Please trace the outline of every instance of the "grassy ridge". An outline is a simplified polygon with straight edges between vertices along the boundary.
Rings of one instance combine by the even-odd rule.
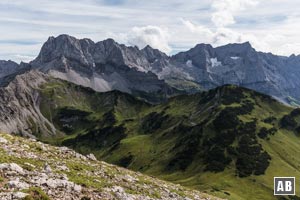
[[[119,92],[97,93],[92,90],[61,81],[54,80],[41,88],[42,100],[40,106],[43,113],[49,120],[53,122],[63,136],[55,138],[41,138],[46,141],[69,146],[82,153],[93,153],[100,159],[131,169],[160,177],[228,199],[274,199],[273,192],[273,176],[293,176],[300,177],[300,160],[295,155],[300,152],[299,139],[296,132],[300,126],[300,116],[289,114],[294,110],[265,95],[246,89],[233,86],[225,86],[206,92],[179,96],[171,98],[168,102],[157,105],[151,105],[143,102],[127,94]]]

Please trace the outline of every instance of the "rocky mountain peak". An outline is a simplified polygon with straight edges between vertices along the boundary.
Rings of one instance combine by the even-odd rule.
[[[287,60],[292,61],[300,61],[300,55],[297,55],[293,54],[287,58],[289,59]]]
[[[46,71],[48,71],[59,66],[61,71],[65,71],[66,68],[73,68],[75,62],[79,65],[88,69],[94,68],[98,64],[104,65],[108,63],[118,66],[125,65],[132,67],[140,68],[147,67],[148,64],[142,53],[138,48],[134,47],[128,47],[124,45],[119,44],[112,39],[108,39],[95,43],[89,39],[77,39],[74,37],[67,35],[61,35],[57,37],[50,37],[47,41],[43,46],[38,57],[30,63],[36,68],[42,68]]]
[[[174,59],[179,62],[184,63],[191,63],[195,66],[199,68],[206,68],[210,58],[213,57],[215,57],[215,53],[213,48],[211,45],[201,43],[203,44],[198,44],[193,48],[185,52],[178,53],[177,55],[173,56],[173,60]]]
[[[74,37],[67,35],[61,35],[57,37],[50,37],[46,43],[43,46],[38,57],[29,64],[33,69],[37,69],[54,77],[69,81],[76,84],[91,88],[100,92],[104,92],[114,90],[118,90],[129,93],[137,92],[162,91],[170,87],[161,80],[154,73],[150,72],[151,66],[146,53],[140,50],[136,47],[127,46],[118,43],[112,39],[107,39],[96,43],[88,39],[77,39]],[[160,52],[154,49],[148,52],[152,57],[157,56],[165,56]]]
[[[222,46],[215,48],[216,51],[219,56],[223,58],[227,56],[227,57],[229,56],[233,57],[234,56],[242,56],[240,57],[252,56],[257,53],[255,49],[253,48],[249,42],[244,42],[246,43],[238,43],[230,44],[223,46]]]
[[[150,63],[152,63],[156,61],[157,60],[165,58],[168,58],[168,56],[164,53],[157,49],[152,48],[150,45],[148,45],[141,50],[144,55]]]
[[[247,50],[253,49],[252,44],[251,46],[250,42],[246,42],[242,43],[232,43],[225,45],[217,47],[216,49],[220,48],[221,49],[238,49],[242,51]]]
[[[203,43],[199,43],[201,44],[198,44],[193,48],[190,50],[201,50],[208,49],[206,50],[211,49],[213,48],[212,45]]]
[[[90,64],[90,60],[88,60],[85,56],[86,52],[89,48],[89,46],[94,43],[90,41],[92,40],[83,39],[85,40],[79,40],[74,37],[67,35],[60,35],[57,37],[50,37],[42,47],[40,53],[36,59],[31,63],[34,65],[39,65],[44,63],[48,63],[61,58],[62,57],[64,57],[70,59],[74,59],[79,61],[83,64],[87,65]]]
[[[214,48],[209,44],[199,44],[187,51],[179,53],[171,57],[158,50],[153,48],[149,45],[142,49],[135,47],[126,46],[118,43],[112,39],[108,39],[96,43],[89,39],[79,39],[65,34],[57,37],[50,37],[43,46],[40,53],[37,58],[28,65],[20,65],[29,68],[38,69],[55,77],[70,81],[77,84],[86,86],[102,92],[117,89],[125,92],[129,92],[138,85],[140,89],[149,91],[149,87],[153,91],[161,87],[156,86],[163,84],[160,80],[168,82],[168,78],[176,78],[177,80],[189,80],[201,85],[202,88],[209,89],[225,84],[235,84],[243,86],[278,97],[283,98],[290,96],[299,100],[300,90],[294,89],[299,87],[300,83],[297,79],[300,73],[300,56],[292,55],[290,57],[278,56],[268,53],[259,52],[254,49],[249,42],[234,44],[230,44]],[[0,63],[0,79],[17,71],[20,71],[17,64],[7,60],[5,65],[2,60]],[[144,77],[143,81],[147,80],[151,83],[150,87],[146,86],[149,82],[142,84],[135,84],[140,81],[140,77]],[[5,68],[5,73],[1,73],[1,69]],[[2,67],[7,65],[11,67]]]
[[[119,44],[113,39],[112,38],[108,38],[108,39],[101,41],[108,46],[113,46],[114,45],[118,46]]]
[[[248,41],[242,43],[238,43],[228,44],[234,46],[238,46],[246,48],[253,48],[250,42]]]
[[[21,66],[15,62],[14,62],[10,60],[6,61],[4,60],[0,60],[0,78],[2,78],[17,71]]]
[[[0,60],[0,67],[2,67],[4,65],[18,65],[16,62],[9,60],[8,61],[4,60]]]

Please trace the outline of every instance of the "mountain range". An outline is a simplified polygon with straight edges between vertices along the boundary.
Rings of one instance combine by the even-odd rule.
[[[297,105],[300,98],[300,82],[298,78],[300,74],[300,56],[291,55],[290,57],[278,56],[268,53],[257,52],[249,43],[231,44],[215,48],[207,44],[199,44],[187,51],[170,56],[148,46],[141,50],[136,47],[128,47],[109,39],[96,43],[88,39],[79,39],[66,35],[61,35],[55,38],[51,36],[43,46],[37,58],[28,64],[22,63],[20,66],[11,61],[0,61],[0,83],[4,77],[15,73],[21,69],[37,69],[52,76],[91,88],[100,92],[118,90],[132,94],[156,103],[181,92],[188,93],[211,89],[226,84],[232,84],[255,90],[272,96],[285,103]]]
[[[94,154],[96,158],[104,161],[170,181],[226,199],[273,199],[273,176],[300,176],[300,160],[293,155],[299,154],[300,109],[295,108],[300,100],[299,78],[300,68],[300,56],[285,57],[256,51],[249,43],[233,44],[215,48],[206,44],[200,44],[188,51],[169,56],[149,46],[141,49],[120,44],[111,39],[95,43],[88,39],[79,39],[66,35],[61,35],[55,38],[51,36],[43,46],[37,58],[30,62],[18,64],[11,61],[0,61],[0,131],[37,139],[45,143],[60,146],[67,146],[84,155]]]

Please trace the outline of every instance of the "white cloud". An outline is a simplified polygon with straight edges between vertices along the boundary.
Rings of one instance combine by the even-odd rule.
[[[259,2],[256,0],[213,0],[211,7],[213,11],[210,19],[214,27],[210,27],[202,25],[196,24],[188,20],[181,20],[185,26],[191,33],[196,34],[206,43],[209,43],[216,46],[224,45],[230,43],[238,43],[247,42],[247,41],[251,42],[253,46],[259,49],[267,49],[267,44],[263,41],[259,41],[255,35],[250,33],[243,33],[240,31],[234,29],[229,25],[234,25],[236,22],[235,17],[238,13],[247,9],[248,8],[256,6]]]
[[[233,12],[245,9],[249,6],[254,6],[258,4],[258,0],[213,0],[212,7],[217,10],[220,11],[225,10]]]
[[[256,27],[252,28],[250,23],[247,28],[240,29],[235,19],[244,13],[255,12],[250,10],[260,9],[258,5],[263,2],[256,0],[213,0],[212,7],[213,11],[211,14],[211,21],[214,26],[212,27],[194,23],[188,20],[182,20],[182,22],[190,32],[190,35],[198,41],[194,41],[199,43],[199,39],[203,39],[200,42],[210,43],[215,46],[224,45],[230,43],[240,43],[249,41],[253,47],[260,51],[270,52],[282,55],[289,55],[293,53],[300,54],[300,41],[296,36],[300,29],[299,25],[300,20],[300,16],[296,14],[290,15],[286,20],[282,22],[284,24],[274,23],[271,25],[266,24],[261,27]]]
[[[16,62],[22,62],[20,61],[27,62],[28,62],[34,59],[37,55],[37,54],[36,50],[41,48],[41,44],[26,45],[12,44],[2,45],[1,43],[0,48],[0,60],[3,59],[8,60],[12,60]]]
[[[255,35],[251,34],[244,34],[229,28],[225,28],[209,29],[200,25],[197,25],[187,20],[182,20],[183,24],[193,33],[198,35],[196,36],[206,42],[204,43],[209,43],[215,46],[219,46],[224,45],[230,43],[239,43],[248,42],[248,41],[256,48],[260,50],[264,49],[268,51],[269,50],[269,46],[266,41],[267,39],[271,42],[271,38],[274,39],[272,35],[267,35],[265,40],[259,40]]]
[[[139,48],[143,48],[148,45],[149,45],[154,48],[158,49],[166,53],[170,53],[171,49],[170,45],[169,47],[169,43],[170,35],[168,29],[159,27],[157,26],[146,26],[144,27],[134,27],[127,35],[127,42],[128,44],[138,46]]]
[[[299,52],[300,47],[300,43],[287,43],[289,44],[284,44],[280,46],[282,47],[275,52],[278,53],[280,55],[288,55],[286,56],[291,55],[296,53],[294,52]]]
[[[217,12],[216,12],[212,14],[212,18],[211,19],[214,24],[218,27],[223,27],[234,24],[235,22],[233,15],[229,12],[225,11],[219,11]]]
[[[198,25],[193,24],[191,21],[187,20],[181,19],[181,21],[188,29],[189,30],[193,33],[200,34],[201,36],[210,37],[213,33],[210,29],[204,26]]]
[[[214,0],[211,7],[215,9],[215,11],[212,15],[211,19],[215,26],[219,27],[223,27],[234,24],[235,22],[234,16],[236,12],[241,11],[245,9],[250,6],[254,6],[258,4],[258,1],[254,0]]]
[[[21,55],[19,54],[17,55],[12,55],[13,59],[17,62],[21,62],[22,61],[28,63],[33,60],[34,60],[36,56]]]

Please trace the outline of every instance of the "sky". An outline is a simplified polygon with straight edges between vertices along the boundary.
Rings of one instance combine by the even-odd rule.
[[[51,36],[57,36],[61,34],[68,34],[80,38],[89,38],[95,41],[100,41],[108,38],[112,38],[120,43],[141,48],[149,45],[170,55],[187,50],[200,43],[208,43],[214,46],[219,46],[231,43],[240,43],[248,41],[257,51],[271,52],[275,54],[289,56],[293,54],[300,55],[300,14],[299,10],[300,0],[187,0],[80,0],[0,0],[0,60],[11,60],[28,62],[37,56],[44,42]]]

